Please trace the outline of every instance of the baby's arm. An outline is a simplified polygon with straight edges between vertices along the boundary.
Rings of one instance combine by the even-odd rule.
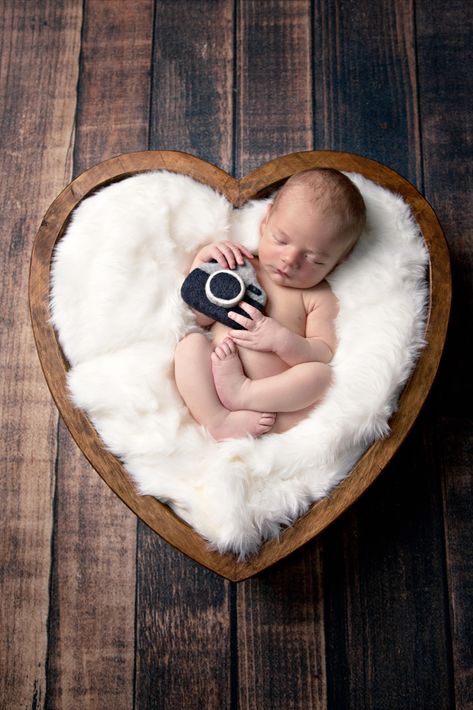
[[[224,268],[235,269],[237,265],[243,265],[245,258],[254,259],[253,255],[247,248],[242,245],[228,241],[222,241],[206,245],[199,250],[194,259],[189,272],[203,264],[215,260]],[[196,316],[196,321],[199,326],[205,327],[214,323],[213,319],[193,309],[192,309]]]
[[[336,347],[336,340],[334,324],[336,310],[330,303],[323,303],[310,312],[307,317],[305,338],[285,328],[281,330],[275,350],[276,354],[288,365],[293,366],[303,362],[319,362],[327,364],[331,361]]]
[[[232,330],[229,334],[237,345],[260,351],[273,352],[291,367],[304,362],[319,362],[327,364],[331,361],[336,346],[335,321],[338,310],[337,300],[331,291],[328,289],[313,301],[306,322],[306,332],[305,337],[297,334],[282,325],[272,318],[265,316],[248,304],[240,302],[240,306],[248,313],[251,319],[230,312],[228,316],[248,329],[244,331]]]
[[[304,362],[319,362],[327,364],[331,361],[337,345],[337,341],[335,329],[335,322],[338,312],[338,301],[326,282],[317,288],[315,292],[309,292],[305,294],[308,313],[306,321],[306,327],[305,338],[285,329],[280,336],[277,353],[282,360],[291,366]]]

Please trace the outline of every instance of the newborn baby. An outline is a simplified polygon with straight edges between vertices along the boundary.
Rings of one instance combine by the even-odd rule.
[[[292,176],[278,192],[260,224],[260,237],[257,258],[242,245],[227,241],[207,245],[198,252],[190,269],[215,259],[224,268],[234,269],[246,259],[251,261],[258,280],[267,295],[265,314],[243,301],[239,305],[248,316],[229,311],[229,317],[247,330],[233,329],[198,313],[196,322],[203,327],[210,327],[212,341],[202,333],[189,333],[177,346],[175,356],[175,376],[177,387],[195,420],[206,427],[215,440],[262,435],[270,431],[280,433],[299,423],[323,397],[332,381],[330,363],[336,348],[335,320],[338,310],[337,301],[325,277],[350,254],[365,224],[365,206],[359,190],[346,176],[334,169],[322,168],[302,171]]]

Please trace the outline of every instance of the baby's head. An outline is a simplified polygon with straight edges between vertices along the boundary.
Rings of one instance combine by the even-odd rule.
[[[309,288],[319,283],[342,261],[347,257],[356,243],[364,227],[366,219],[366,208],[360,192],[351,180],[337,170],[329,168],[317,168],[299,172],[290,177],[278,192],[273,203],[269,208],[261,224],[261,236],[258,251],[260,264],[275,282],[283,286],[297,288]]]

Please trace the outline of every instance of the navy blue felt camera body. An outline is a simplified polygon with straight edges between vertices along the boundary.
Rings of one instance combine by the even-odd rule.
[[[244,327],[229,318],[227,313],[231,310],[248,318],[250,316],[236,305],[243,300],[263,312],[266,301],[266,294],[257,280],[255,272],[250,263],[246,259],[244,265],[238,266],[234,269],[224,269],[215,261],[204,263],[190,272],[183,283],[181,289],[181,295],[184,301],[195,310],[211,318],[235,329],[244,329]]]

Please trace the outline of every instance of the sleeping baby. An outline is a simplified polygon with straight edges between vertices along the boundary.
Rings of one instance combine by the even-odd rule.
[[[321,401],[331,382],[330,364],[336,348],[335,320],[338,312],[337,300],[325,278],[349,255],[364,228],[366,209],[359,189],[345,176],[335,169],[322,168],[302,171],[289,178],[269,205],[261,223],[257,258],[242,245],[228,241],[209,244],[198,251],[190,270],[215,259],[223,269],[234,269],[248,259],[255,270],[257,279],[267,295],[265,313],[243,301],[238,304],[246,315],[230,311],[227,316],[242,328],[232,328],[197,312],[197,324],[210,329],[211,340],[202,333],[192,332],[181,340],[175,351],[175,377],[178,390],[195,420],[206,427],[213,438],[218,441],[250,435],[256,437],[268,432],[281,433],[296,425]]]

